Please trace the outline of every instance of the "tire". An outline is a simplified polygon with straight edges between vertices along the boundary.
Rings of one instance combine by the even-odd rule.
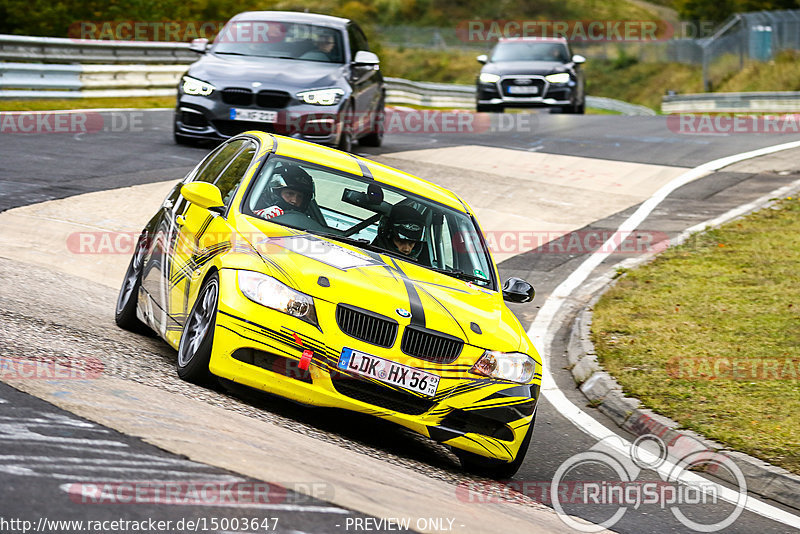
[[[500,105],[486,104],[476,104],[476,112],[493,112],[502,113],[504,110],[504,106]]]
[[[352,136],[352,115],[351,106],[348,105],[346,109],[342,112],[341,133],[340,131],[339,141],[336,148],[344,152],[352,153],[352,145],[353,141]]]
[[[385,115],[384,102],[381,101],[375,112],[375,121],[373,121],[373,126],[370,132],[359,140],[359,144],[362,146],[375,147],[381,147],[385,131]]]
[[[141,280],[144,256],[147,250],[147,234],[143,232],[138,241],[124,278],[118,297],[115,309],[115,322],[119,327],[132,332],[145,334],[151,331],[136,315],[139,290],[141,286]]]
[[[571,105],[562,107],[562,113],[571,114],[585,114],[585,101],[582,101],[578,104]]]
[[[522,442],[515,458],[510,462],[506,462],[489,458],[465,451],[455,449],[455,453],[458,457],[462,465],[463,469],[471,473],[499,480],[503,480],[511,478],[520,468],[525,458],[532,437],[535,420],[535,413],[526,434]]]
[[[209,385],[215,383],[215,377],[209,372],[209,362],[211,356],[219,297],[219,278],[216,272],[206,279],[187,318],[179,344],[177,366],[177,373],[181,379],[200,385]]]

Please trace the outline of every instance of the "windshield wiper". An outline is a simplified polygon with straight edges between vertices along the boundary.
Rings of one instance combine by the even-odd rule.
[[[470,274],[463,271],[451,269],[447,269],[434,267],[429,267],[434,271],[466,281],[478,282],[482,285],[487,285],[491,282],[486,278]]]

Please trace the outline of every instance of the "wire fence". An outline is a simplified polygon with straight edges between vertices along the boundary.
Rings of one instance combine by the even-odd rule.
[[[592,59],[615,59],[623,56],[643,62],[674,62],[686,64],[702,65],[705,90],[712,90],[714,85],[731,73],[741,69],[750,61],[768,61],[784,50],[800,50],[800,10],[779,10],[735,14],[708,35],[701,35],[690,38],[679,38],[687,33],[704,33],[699,29],[707,26],[700,23],[681,27],[674,33],[676,37],[668,40],[613,41],[593,42],[589,41],[573,42],[571,46],[575,52]],[[493,42],[465,39],[463,29],[456,26],[448,28],[440,27],[391,26],[375,28],[384,46],[440,50],[454,50],[471,51],[479,54],[487,51],[493,46]],[[696,28],[696,32],[685,32],[686,28]]]

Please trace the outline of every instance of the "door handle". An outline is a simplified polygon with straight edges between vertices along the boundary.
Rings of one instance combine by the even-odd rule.
[[[185,223],[185,217],[182,215],[177,215],[175,221],[178,226],[183,226]]]

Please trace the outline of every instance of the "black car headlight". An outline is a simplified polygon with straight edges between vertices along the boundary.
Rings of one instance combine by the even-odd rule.
[[[490,84],[494,84],[500,80],[500,76],[496,74],[488,73],[481,73],[479,77],[480,83]]]
[[[313,297],[292,289],[274,278],[258,272],[241,270],[237,274],[237,281],[240,290],[247,298],[261,305],[290,315],[316,325],[317,321]]]
[[[489,377],[507,380],[518,383],[525,384],[529,382],[533,377],[536,371],[536,361],[528,355],[516,352],[508,353],[486,350],[469,372]]]
[[[328,89],[324,89],[299,92],[296,95],[298,99],[308,104],[324,106],[329,106],[337,104],[340,102],[344,94],[343,89],[333,88]]]
[[[182,89],[185,94],[196,96],[208,96],[216,89],[212,84],[187,76],[183,76],[182,81]]]

